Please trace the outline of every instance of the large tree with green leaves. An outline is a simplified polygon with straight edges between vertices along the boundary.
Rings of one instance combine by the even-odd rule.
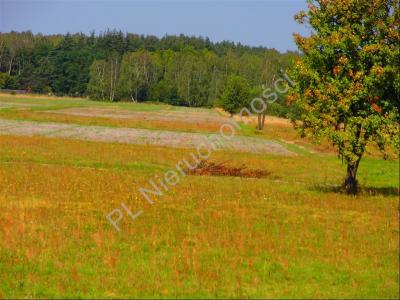
[[[291,74],[291,78],[294,82],[288,97],[288,102],[295,102],[301,109],[301,120],[297,124],[302,134],[311,136],[317,139],[325,137],[335,145],[339,154],[347,164],[347,174],[343,186],[347,193],[357,193],[357,183],[356,176],[359,164],[368,143],[375,142],[383,152],[391,144],[398,147],[399,137],[399,89],[400,85],[399,70],[399,5],[397,1],[387,0],[309,0],[309,10],[298,13],[295,18],[301,23],[308,23],[312,29],[310,37],[295,35],[295,40],[303,55],[297,61]]]

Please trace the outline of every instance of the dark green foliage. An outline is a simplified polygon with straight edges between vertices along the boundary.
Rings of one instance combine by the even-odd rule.
[[[232,114],[238,112],[242,108],[247,106],[251,99],[251,89],[249,84],[247,80],[243,77],[236,75],[232,75],[228,77],[225,89],[220,100],[220,104],[223,109]]]
[[[227,81],[231,76],[240,76],[248,82],[249,88],[261,87],[264,83],[271,84],[279,69],[288,67],[297,54],[290,52],[282,54],[275,50],[262,47],[250,47],[226,41],[213,44],[208,38],[181,35],[177,36],[167,35],[161,38],[108,30],[100,35],[71,34],[46,36],[39,34],[35,35],[30,32],[20,32],[0,33],[0,88],[21,89],[39,93],[53,93],[57,95],[88,96],[94,99],[108,100],[161,101],[175,105],[194,106],[212,106],[224,94]]]
[[[10,85],[10,81],[12,77],[7,73],[0,73],[0,88],[3,89],[8,89]]]

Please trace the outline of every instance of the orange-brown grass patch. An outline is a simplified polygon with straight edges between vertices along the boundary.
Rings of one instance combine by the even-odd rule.
[[[154,196],[154,206],[150,206],[137,190],[141,187],[151,188],[148,181],[168,170],[189,153],[185,150],[156,147],[74,141],[36,137],[0,137],[0,290],[5,298],[64,298],[68,297],[95,298],[113,297],[158,298],[229,298],[328,298],[398,298],[399,228],[397,195],[380,193],[349,196],[338,193],[313,189],[314,185],[336,182],[343,170],[338,161],[328,156],[284,157],[227,152],[215,153],[215,161],[232,160],[232,166],[245,164],[247,168],[268,170],[282,177],[281,182],[271,178],[249,178],[214,176],[187,176],[160,197]],[[365,175],[363,183],[369,186],[389,185],[396,186],[396,171],[385,165],[389,162],[375,161],[377,173]],[[123,202],[134,214],[139,208],[144,210],[143,214],[132,222],[126,214],[120,224],[122,232],[116,232],[105,217],[113,209],[120,208]],[[380,183],[381,176],[388,176],[386,183]]]

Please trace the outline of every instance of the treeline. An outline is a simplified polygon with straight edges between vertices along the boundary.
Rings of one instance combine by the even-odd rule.
[[[113,30],[97,35],[93,33],[89,35],[79,34],[53,35],[32,34],[31,32],[20,32],[0,33],[0,88],[29,90],[33,92],[75,96],[88,96],[94,99],[111,101],[124,100],[142,101],[149,100],[161,101],[177,105],[196,106],[212,106],[223,93],[229,78],[233,76],[243,78],[251,88],[258,89],[262,84],[272,85],[273,78],[282,70],[289,66],[297,54],[292,52],[280,53],[276,50],[262,47],[251,47],[226,41],[214,43],[207,38],[199,37],[190,37],[183,35],[158,37],[133,34]]]

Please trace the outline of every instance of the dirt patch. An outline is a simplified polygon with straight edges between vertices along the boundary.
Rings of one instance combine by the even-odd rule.
[[[226,138],[219,134],[211,134],[180,132],[163,130],[137,129],[135,128],[113,128],[102,126],[84,126],[68,124],[8,120],[0,119],[0,135],[7,135],[32,136],[36,135],[57,138],[66,138],[106,142],[115,142],[133,144],[140,144],[184,148],[208,147],[217,150],[230,150],[243,152],[262,153],[266,153],[282,155],[295,155],[295,154],[276,142],[258,138],[239,136],[234,136]]]
[[[248,169],[243,165],[239,167],[233,167],[227,165],[227,161],[218,163],[216,162],[202,160],[199,164],[195,169],[186,169],[184,173],[191,175],[197,175],[220,176],[228,176],[237,177],[252,178],[256,178],[269,177],[271,174],[271,172],[265,170],[257,169]]]

